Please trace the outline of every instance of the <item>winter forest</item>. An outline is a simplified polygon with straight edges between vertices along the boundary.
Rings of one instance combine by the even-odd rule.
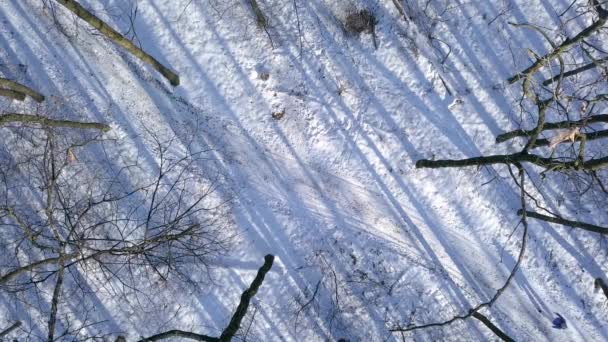
[[[0,0],[0,342],[19,341],[300,341],[304,342],[447,341],[608,341],[608,0]]]

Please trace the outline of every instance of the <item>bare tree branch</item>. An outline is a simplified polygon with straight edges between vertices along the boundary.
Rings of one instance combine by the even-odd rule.
[[[249,288],[242,293],[241,298],[236,310],[227,326],[223,331],[219,337],[213,337],[180,330],[172,330],[154,335],[141,340],[138,342],[146,342],[157,341],[168,338],[175,337],[181,337],[199,341],[214,342],[230,342],[240,327],[241,322],[247,312],[251,300],[255,295],[261,286],[266,275],[270,270],[273,264],[274,256],[269,254],[265,256],[264,260],[265,260],[264,264],[260,267],[256,276],[252,282]]]
[[[0,277],[0,284],[4,284],[15,277],[24,272],[31,271],[37,268],[42,266],[56,264],[68,258],[77,256],[74,252],[73,254],[56,257],[47,258],[18,268],[5,274]]]
[[[597,233],[605,235],[608,235],[608,228],[582,222],[569,220],[558,217],[554,217],[545,215],[530,211],[526,211],[526,215],[530,217],[548,222],[554,223],[567,226],[578,228],[588,231]],[[517,215],[522,215],[524,211],[519,210]]]
[[[608,61],[608,57],[605,57],[598,60],[580,67],[563,73],[555,76],[544,81],[541,83],[545,86],[549,85],[559,79],[560,77],[563,78],[569,77],[580,73],[589,70],[593,69]]]
[[[597,288],[601,288],[601,289],[608,300],[608,287],[602,278],[599,277],[595,279],[594,284],[594,286],[597,290]]]
[[[92,13],[80,5],[77,1],[71,0],[55,0],[59,3],[75,14],[83,20],[98,30],[108,38],[124,48],[132,54],[144,62],[150,65],[158,71],[174,86],[178,86],[180,82],[179,76],[166,67],[153,57],[138,47],[122,35]]]
[[[495,325],[485,316],[478,312],[474,312],[473,317],[479,320],[502,340],[508,342],[516,342]]]
[[[392,0],[392,1],[394,5],[402,16],[406,22],[408,22],[408,18],[405,10],[399,0]]]
[[[51,311],[49,316],[48,327],[48,342],[52,342],[56,339],[54,337],[57,318],[57,313],[58,309],[59,301],[61,294],[63,282],[64,273],[65,267],[62,265],[57,273],[57,277],[51,301]]]
[[[263,266],[259,270],[250,287],[242,293],[240,302],[231,320],[220,336],[220,341],[225,342],[230,341],[239,329],[240,324],[246,313],[250,302],[257,292],[263,281],[267,272],[271,269],[274,260],[274,256],[269,254],[265,256],[265,261]]]
[[[247,0],[252,8],[256,18],[256,22],[259,28],[264,28],[267,26],[267,22],[266,18],[260,8],[259,5],[256,0]]]
[[[592,115],[596,104],[608,100],[599,85],[604,85],[606,79],[603,74],[595,80],[562,88],[561,79],[595,67],[588,65],[566,72],[564,60],[569,50],[581,44],[587,45],[603,54],[607,53],[589,44],[585,39],[589,37],[600,40],[606,38],[594,36],[606,33],[603,29],[608,21],[608,12],[600,6],[606,1],[590,0],[591,6],[600,17],[572,38],[567,39],[560,44],[555,44],[539,26],[515,24],[516,26],[532,28],[541,33],[551,46],[551,51],[543,56],[536,56],[536,61],[529,67],[509,78],[511,84],[523,79],[521,96],[519,100],[521,115],[533,113],[536,117],[535,127],[529,130],[519,129],[498,135],[495,142],[500,143],[518,137],[528,138],[525,146],[521,151],[509,154],[482,156],[464,159],[432,160],[423,159],[416,162],[416,168],[455,168],[501,164],[507,165],[512,178],[520,190],[521,208],[517,213],[522,216],[520,223],[524,226],[521,248],[513,269],[506,281],[491,299],[472,308],[468,312],[459,314],[441,322],[408,326],[398,325],[389,331],[396,332],[404,332],[433,327],[446,326],[456,321],[473,317],[479,320],[504,341],[514,341],[478,311],[482,308],[491,306],[508,287],[522,261],[528,230],[528,217],[571,226],[602,234],[608,234],[608,228],[540,214],[526,210],[526,202],[528,198],[538,203],[537,199],[525,189],[525,170],[522,164],[535,165],[544,169],[541,176],[553,171],[570,171],[577,177],[594,176],[602,188],[602,182],[597,177],[597,170],[602,170],[608,167],[608,158],[602,154],[596,154],[585,161],[585,145],[588,140],[599,139],[608,137],[608,130],[594,130],[586,126],[593,123],[608,123],[608,115],[602,114]],[[543,68],[552,64],[554,60],[559,60],[559,74],[545,81],[545,86],[556,81],[560,82],[550,87],[532,87],[533,76]],[[540,139],[542,132],[563,128],[569,130],[550,139]],[[549,157],[529,152],[538,146],[551,146]],[[572,106],[581,103],[579,120],[571,120]],[[596,66],[608,60],[604,58],[597,59],[581,47]],[[573,144],[567,149],[555,149],[556,144],[568,140]],[[556,117],[567,117],[567,120],[547,123],[544,119]],[[595,179],[583,180],[585,186],[591,187],[595,183]],[[511,169],[511,164],[519,168],[519,177],[515,176]],[[530,181],[534,187],[540,186]],[[592,103],[591,109],[586,108]],[[608,298],[608,287],[606,293]]]
[[[26,95],[24,93],[8,89],[0,89],[0,96],[11,98],[18,101],[22,101],[24,100]]]
[[[601,131],[597,131],[589,133],[581,134],[577,134],[574,139],[574,141],[582,141],[582,140],[584,136],[587,141],[600,139],[608,137],[608,130],[599,130]],[[549,139],[538,139],[536,142],[535,146],[538,147],[551,145],[551,140]]]
[[[60,127],[84,129],[96,129],[105,132],[109,131],[111,127],[105,124],[92,122],[82,122],[67,120],[61,120],[51,119],[40,116],[28,114],[10,113],[0,114],[0,126],[10,123],[17,122],[27,124],[39,124],[48,127]]]
[[[22,325],[21,321],[16,321],[16,322],[7,328],[2,331],[0,331],[0,338],[2,338],[5,336],[6,336],[16,329]]]
[[[404,332],[434,327],[447,326],[459,320],[464,320],[471,317],[482,308],[487,307],[491,307],[508,287],[515,275],[523,259],[527,242],[528,225],[525,213],[520,221],[523,226],[522,240],[520,250],[514,266],[502,286],[496,291],[494,295],[489,301],[481,303],[468,311],[468,313],[455,316],[448,320],[441,322],[420,325],[416,325],[405,328],[399,326],[395,328],[390,329],[391,332]],[[519,186],[521,190],[520,195],[521,206],[524,213],[526,208],[525,199],[525,189],[524,191],[525,173],[523,168],[520,164],[516,164],[519,170],[520,181]]]
[[[205,335],[198,334],[191,332],[179,330],[171,330],[162,333],[145,338],[138,342],[150,342],[157,341],[169,338],[178,337],[185,338],[197,341],[214,342],[220,342],[219,338]]]
[[[256,23],[258,27],[263,29],[267,36],[269,40],[271,47],[274,48],[274,44],[271,36],[269,31],[268,30],[268,21],[266,17],[263,13],[257,1],[258,0],[247,0],[247,1],[250,5],[253,11],[256,18]],[[297,7],[296,9],[296,15],[297,13]]]
[[[578,127],[593,123],[608,123],[608,114],[600,114],[587,117],[576,121],[570,120],[549,123],[545,123],[542,130],[551,130]],[[530,137],[536,132],[535,129],[530,130],[526,130],[518,129],[498,135],[496,138],[496,143],[501,143],[516,137]],[[536,142],[536,146],[540,146],[540,139]]]
[[[544,168],[559,170],[575,169],[576,170],[590,170],[590,171],[602,169],[608,167],[608,157],[587,160],[583,162],[575,161],[563,161],[553,158],[548,158],[526,153],[519,152],[514,154],[483,156],[457,160],[430,160],[424,159],[416,161],[416,168],[448,168],[474,166],[479,166],[495,164],[531,163]]]
[[[602,9],[597,0],[592,0],[593,6],[598,11],[599,17],[596,21],[573,37],[567,39],[556,48],[544,56],[541,57],[529,67],[509,78],[508,83],[512,84],[535,73],[552,60],[556,58],[573,46],[594,33],[605,25],[608,20],[608,12]]]
[[[0,78],[0,87],[9,89],[32,97],[35,101],[40,102],[44,101],[45,97],[41,94],[33,90],[32,89],[21,84],[4,78]]]

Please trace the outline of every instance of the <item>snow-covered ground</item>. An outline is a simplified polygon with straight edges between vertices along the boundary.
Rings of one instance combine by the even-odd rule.
[[[258,0],[269,20],[268,32],[257,28],[247,0],[128,0],[81,1],[122,32],[136,32],[135,42],[181,75],[181,85],[173,89],[161,76],[108,41],[57,5],[57,15],[70,32],[69,38],[55,27],[52,13],[38,0],[0,0],[0,73],[39,89],[53,105],[74,109],[64,116],[107,122],[133,152],[151,148],[143,137],[149,131],[212,148],[226,182],[216,191],[232,198],[230,209],[236,241],[228,255],[214,261],[213,286],[196,291],[168,288],[158,292],[170,304],[153,312],[130,312],[113,296],[100,294],[96,313],[108,321],[94,329],[118,332],[132,339],[175,328],[217,336],[226,325],[244,288],[251,282],[266,253],[278,257],[248,314],[248,341],[370,341],[401,340],[388,328],[441,321],[463,313],[494,295],[513,267],[522,239],[518,222],[519,194],[503,168],[418,170],[413,165],[420,158],[456,158],[516,150],[494,143],[495,135],[518,126],[513,107],[516,86],[507,86],[506,78],[529,63],[528,46],[541,54],[548,48],[539,35],[509,26],[507,22],[531,22],[549,27],[560,25],[556,15],[570,5],[570,0],[430,1],[424,13],[426,1],[407,1],[415,11],[406,22],[391,1],[303,0]],[[511,285],[493,307],[480,311],[517,341],[608,341],[606,297],[593,292],[593,278],[607,274],[605,245],[594,234],[532,221],[525,258]],[[405,334],[405,340],[491,340],[497,338],[477,320],[473,319]],[[377,50],[370,34],[348,35],[340,25],[348,10],[368,6],[376,16]],[[0,294],[0,328],[19,318],[29,329],[36,309],[16,306],[7,294]],[[565,317],[569,328],[561,330],[550,327],[556,311]],[[33,103],[17,104],[2,100],[3,108],[17,111],[35,108]],[[583,19],[567,24],[568,32],[577,32],[587,23]]]

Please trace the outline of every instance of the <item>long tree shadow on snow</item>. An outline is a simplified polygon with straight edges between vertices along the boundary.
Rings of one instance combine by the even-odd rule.
[[[252,217],[260,217],[265,219],[267,221],[268,217],[272,217],[272,211],[266,211],[261,213],[257,213],[259,214]],[[407,218],[407,214],[406,216],[403,210],[404,209],[400,209],[400,205],[397,202],[393,197],[392,201],[394,206],[396,206],[398,211],[401,211],[401,219]],[[301,207],[298,200],[294,201],[293,197],[290,201],[294,207]],[[381,186],[381,188],[384,188],[385,195],[391,196],[390,192],[386,186]],[[383,184],[383,183],[380,179],[380,178],[376,173],[376,180],[379,184]],[[427,252],[433,254],[432,248],[427,244]],[[285,239],[282,240],[282,245],[284,246],[289,242]],[[368,168],[374,173],[372,166],[371,166],[368,161]],[[365,160],[363,153],[359,152],[361,159]],[[326,84],[325,88],[328,90],[331,88],[331,85]],[[289,147],[289,141],[288,143],[287,138],[283,138],[283,139]],[[246,76],[242,74],[242,79],[248,81]],[[251,90],[255,90],[254,87],[249,84],[249,87]],[[233,118],[235,121],[239,119],[234,114]],[[352,145],[356,148],[356,146],[353,142],[349,143]],[[430,220],[429,216],[426,217],[427,221],[431,221]],[[273,233],[269,235],[271,235],[275,238],[275,233]],[[388,163],[385,159],[384,163],[388,165]],[[439,265],[440,263],[437,258],[436,261]],[[419,204],[418,206],[420,210],[420,207],[423,205]],[[292,149],[292,154],[296,155],[295,154],[295,153]],[[410,223],[411,226],[416,226],[412,223]],[[306,73],[302,71],[302,74],[306,75]],[[253,142],[254,140],[252,139],[247,139]],[[380,153],[379,153],[376,148],[376,152],[380,155]],[[318,97],[322,99],[322,95]],[[412,151],[412,147],[408,150]],[[467,307],[463,304],[463,308]],[[349,134],[345,133],[346,137]],[[268,238],[268,234],[265,234],[267,237]],[[235,62],[235,65],[239,64]],[[348,112],[348,109],[344,110]],[[304,164],[300,162],[301,165]],[[287,253],[285,254],[289,254],[291,253]],[[278,222],[274,222],[277,223],[278,225]],[[424,240],[423,238],[420,239]],[[462,296],[461,299],[463,298]]]
[[[301,156],[278,122],[269,121],[268,125],[284,147],[291,162],[287,165],[276,160],[276,156],[265,151],[266,147],[250,134],[242,119],[242,108],[234,108],[214,82],[216,75],[206,70],[188,48],[169,21],[162,22],[195,71],[188,76],[201,78],[209,95],[215,101],[211,106],[218,117],[234,125],[237,129],[217,132],[203,132],[195,139],[203,146],[216,147],[224,139],[223,134],[235,136],[235,141],[217,149],[217,157],[224,160],[226,151],[236,152],[235,160],[222,162],[222,171],[243,189],[235,205],[235,217],[243,232],[243,240],[253,242],[261,254],[272,252],[278,255],[286,274],[275,282],[282,283],[294,293],[313,288],[320,275],[311,277],[297,271],[304,263],[308,246],[298,246],[284,230],[285,215],[276,211],[282,207],[291,208],[298,227],[333,225],[351,230],[357,229],[352,220],[341,212],[341,205],[326,195],[326,185],[318,179],[318,172]],[[459,312],[467,310],[479,300],[487,300],[492,293],[487,280],[480,280],[470,267],[470,260],[463,256],[444,235],[439,212],[428,207],[428,199],[419,199],[420,185],[394,173],[383,176],[381,171],[395,168],[395,163],[383,153],[376,140],[361,129],[356,134],[341,125],[338,130],[345,145],[364,166],[383,198],[373,205],[388,213],[395,221],[404,223],[403,238],[428,262],[441,268],[441,287],[448,294]],[[443,132],[451,144],[463,155],[472,156],[481,154],[475,143],[447,107],[448,101],[431,94],[431,101],[418,100],[415,93],[378,58],[356,42],[350,45],[351,50],[344,48],[342,42],[333,39],[334,32],[323,23],[330,14],[320,2],[306,2],[299,15],[315,18],[326,44],[339,53],[332,53],[333,64],[361,88],[358,95],[368,98],[378,119],[396,133],[395,139],[412,161],[421,157],[414,141],[399,133],[405,121],[399,121],[375,94],[360,70],[347,59],[351,51],[357,52],[377,72],[379,77],[394,88],[397,95],[401,96],[439,132]],[[314,77],[313,69],[328,73],[327,66],[305,53],[301,63],[294,52],[298,51],[298,40],[288,38],[281,41],[287,47],[282,51],[293,64],[300,76],[310,88],[312,96],[323,105],[324,111],[319,113],[338,125],[344,115],[352,122],[359,122],[366,113],[353,113],[353,108],[335,93],[335,85],[330,80]],[[187,101],[179,102],[147,80],[140,80],[139,86],[147,91],[160,113],[177,113],[184,122],[192,122],[199,113],[187,113],[191,110],[206,112],[207,108],[188,107]],[[243,94],[260,99],[264,97],[252,82],[219,30],[211,24],[208,28],[226,53],[226,57],[232,69],[237,71],[237,85],[242,87]],[[200,298],[201,305],[209,312],[201,319],[214,322],[211,328],[222,329],[233,308],[226,307],[219,298],[226,293],[219,291],[206,298]],[[324,213],[321,218],[317,208],[293,189],[294,173],[298,175],[316,195]],[[564,240],[549,228],[551,236],[581,263],[593,260],[586,252]],[[323,332],[325,338],[340,338],[343,334],[315,317],[305,317],[310,325]],[[473,108],[493,134],[500,128],[482,104],[472,99]],[[545,310],[549,310],[520,271],[515,279]],[[375,331],[379,334],[386,330],[381,311],[368,306]],[[456,36],[458,43],[473,64],[480,62],[477,55],[481,51],[470,48],[463,37]],[[403,62],[421,83],[428,84],[425,74],[404,54]],[[448,73],[448,82],[462,90],[468,83],[459,73]],[[129,125],[133,115],[121,109],[115,112],[121,125]],[[469,222],[469,209],[455,203],[462,222]],[[228,270],[229,278],[241,288],[246,284],[234,270]],[[111,102],[116,95],[108,95],[99,80],[93,87]],[[214,22],[200,3],[195,3],[196,12],[210,22]],[[484,338],[477,325],[467,322],[467,328],[477,338]],[[176,120],[166,120],[179,137],[184,131]],[[352,267],[336,260],[335,269],[347,274]],[[284,327],[272,323],[275,336],[285,338]],[[261,173],[274,177],[276,181],[265,188]],[[435,251],[435,240],[446,251],[449,261]],[[498,58],[486,41],[484,52],[493,60]],[[493,81],[480,71],[478,82],[488,85]],[[310,227],[329,237],[333,234],[325,227]],[[479,298],[463,292],[462,280]],[[256,103],[269,113],[273,109],[263,100]],[[515,261],[508,254],[504,262],[507,270]],[[140,128],[127,126],[128,134],[138,135]],[[271,317],[263,305],[264,298],[260,296],[262,316]],[[268,203],[274,199],[285,202],[278,208]],[[365,252],[365,245],[355,239],[354,246]],[[255,163],[256,170],[248,170],[244,163]],[[507,105],[506,101],[498,100],[497,106],[504,109]],[[339,246],[324,245],[336,254]],[[577,293],[573,290],[567,294],[574,301]],[[601,272],[601,267],[594,263],[593,272]],[[462,276],[463,280],[450,278],[452,273]],[[475,245],[483,245],[482,241],[473,236]],[[152,2],[155,11],[162,17],[161,10]],[[368,154],[379,161],[379,166],[370,160]],[[163,61],[163,54],[156,50],[156,55]],[[148,155],[147,159],[152,166],[154,158]],[[401,196],[395,195],[393,189],[399,189]],[[82,84],[76,89],[91,89]],[[403,44],[393,37],[393,44]],[[362,145],[372,152],[363,152]],[[414,291],[411,300],[418,300]],[[140,145],[143,154],[147,147]],[[219,189],[228,193],[233,189]],[[41,64],[38,70],[44,74]],[[59,89],[50,92],[60,94]],[[496,258],[486,254],[489,259]]]

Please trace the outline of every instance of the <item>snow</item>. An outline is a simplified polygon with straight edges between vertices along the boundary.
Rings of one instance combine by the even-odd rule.
[[[5,110],[38,111],[65,110],[67,117],[107,122],[114,128],[110,134],[124,142],[114,155],[146,154],[153,147],[145,132],[178,137],[177,151],[190,143],[212,150],[225,181],[217,196],[233,197],[229,209],[236,240],[229,254],[214,261],[213,283],[199,290],[168,284],[153,290],[156,297],[140,312],[132,311],[90,279],[96,315],[108,321],[94,329],[124,333],[129,340],[175,328],[218,336],[235,309],[241,292],[251,282],[266,253],[275,254],[277,260],[250,308],[248,341],[323,341],[344,338],[354,341],[401,340],[401,336],[387,331],[396,325],[423,324],[448,319],[490,299],[514,265],[521,242],[518,221],[519,195],[504,168],[415,170],[414,161],[423,158],[456,158],[516,150],[493,142],[497,134],[516,127],[519,117],[514,108],[516,86],[508,86],[505,79],[527,63],[526,46],[541,54],[548,48],[539,35],[507,25],[507,21],[560,25],[555,16],[570,4],[566,0],[504,1],[431,1],[427,13],[438,18],[432,25],[423,14],[424,2],[420,1],[411,21],[405,22],[390,1],[368,2],[378,19],[376,51],[369,33],[354,37],[343,34],[339,20],[350,6],[364,6],[364,2],[322,0],[300,1],[259,1],[270,21],[269,35],[255,27],[255,19],[245,1],[131,0],[80,1],[123,33],[129,31],[131,3],[139,5],[133,28],[143,49],[180,74],[181,86],[172,89],[160,76],[57,6],[57,15],[69,32],[68,38],[56,29],[51,12],[39,0],[0,2],[0,59],[5,66],[26,65],[26,72],[13,67],[0,70],[3,75],[33,86],[50,99],[44,104],[0,102]],[[553,341],[596,341],[608,339],[606,299],[592,290],[594,278],[607,273],[605,247],[597,235],[532,221],[525,259],[513,282],[492,308],[480,311],[516,340]],[[489,340],[497,338],[475,319],[405,334],[407,340]],[[19,318],[41,337],[47,327],[36,320],[38,308],[22,306],[0,293],[0,328]],[[555,311],[564,316],[567,329],[551,329]],[[452,48],[443,65],[447,45],[427,40],[429,30]],[[578,32],[585,22],[581,19],[568,25],[568,32]],[[310,305],[299,310],[312,296],[319,281],[319,289]],[[280,120],[273,119],[272,112],[286,112]],[[453,95],[448,94],[439,77],[443,78]]]

